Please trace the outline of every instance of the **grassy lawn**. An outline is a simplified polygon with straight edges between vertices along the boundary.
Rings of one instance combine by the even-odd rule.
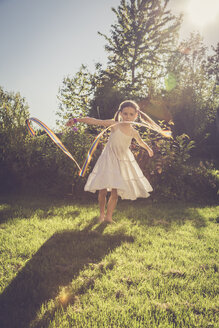
[[[134,202],[120,201],[115,214],[116,224],[109,225],[97,223],[98,207],[93,202],[62,200],[21,198],[13,199],[1,199],[0,206],[0,324],[1,328],[48,327],[52,328],[83,327],[125,327],[129,328],[140,327],[148,328],[153,327],[218,327],[218,238],[219,206],[204,206],[179,202],[154,203],[150,200],[139,200]]]

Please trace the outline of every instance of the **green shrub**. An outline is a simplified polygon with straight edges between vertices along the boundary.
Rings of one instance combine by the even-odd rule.
[[[82,181],[78,175],[79,170],[74,162],[62,152],[46,134],[44,134],[33,138],[29,136],[26,141],[25,148],[24,174],[21,187],[28,190],[31,189],[37,192],[45,192],[52,194],[72,192],[72,188],[76,192],[82,188]],[[70,130],[62,134],[57,135],[76,160],[80,163],[87,149],[87,144],[89,144],[89,138],[79,131]]]
[[[204,201],[202,200],[215,201],[218,199],[219,181],[219,176],[218,171],[214,170],[214,167],[208,163],[205,165],[201,162],[197,164],[192,163],[192,150],[195,146],[193,141],[189,139],[187,135],[184,134],[173,139],[163,139],[151,134],[150,138],[154,152],[154,156],[150,159],[147,153],[143,150],[138,149],[138,147],[134,146],[135,155],[145,176],[147,177],[153,186],[154,190],[153,197],[158,198],[162,197],[170,199],[178,199],[190,201]]]
[[[143,130],[142,137],[154,149],[154,155],[151,159],[145,150],[141,148],[135,143],[132,144],[131,148],[144,174],[152,184],[154,191],[151,196],[156,199],[161,198],[188,200],[210,200],[214,201],[218,199],[219,179],[219,175],[212,164],[208,163],[199,163],[194,165],[191,161],[191,152],[194,147],[194,142],[185,135],[178,136],[172,139],[164,139],[153,132],[145,133]],[[86,173],[84,178],[78,176],[79,170],[75,163],[68,158],[52,141],[46,134],[42,133],[35,138],[27,136],[23,146],[9,156],[14,159],[9,166],[7,163],[1,163],[2,171],[2,178],[7,177],[8,189],[20,188],[32,193],[45,193],[54,195],[58,194],[60,195],[71,194],[75,197],[83,193],[84,185],[88,176],[108,139],[107,132],[101,140]],[[57,135],[66,147],[74,157],[81,167],[87,156],[87,152],[100,129],[93,128],[85,129],[82,124],[76,129],[71,129]]]

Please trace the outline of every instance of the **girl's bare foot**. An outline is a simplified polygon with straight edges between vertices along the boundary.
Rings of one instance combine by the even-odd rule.
[[[112,224],[116,222],[111,219],[113,218],[105,218],[104,222],[106,222],[110,224]]]
[[[101,214],[98,221],[101,223],[105,221],[105,216],[104,215],[102,216]]]

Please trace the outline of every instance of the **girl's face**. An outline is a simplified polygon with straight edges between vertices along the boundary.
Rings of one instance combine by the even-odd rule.
[[[125,109],[124,107],[120,113],[121,116],[123,121],[135,121],[136,117],[137,119],[138,114],[136,110],[132,107],[125,107]]]

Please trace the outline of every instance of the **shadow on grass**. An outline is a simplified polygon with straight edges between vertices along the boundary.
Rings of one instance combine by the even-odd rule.
[[[20,271],[8,287],[5,289],[0,297],[0,322],[2,328],[27,328],[35,317],[42,304],[57,296],[60,287],[68,284],[74,279],[85,266],[91,263],[97,263],[115,248],[119,246],[124,242],[133,242],[134,238],[123,234],[114,235],[102,234],[106,226],[104,223],[98,225],[96,230],[90,230],[96,222],[95,217],[90,225],[82,231],[69,230],[60,232],[53,235],[37,252],[27,263],[25,267]]]
[[[28,197],[30,198],[24,196],[23,198],[12,198],[6,199],[0,198],[0,224],[5,223],[10,220],[13,220],[17,218],[27,219],[34,215],[35,215],[40,219],[46,219],[57,214],[56,211],[58,209],[62,206],[71,205],[75,204],[72,202],[68,202],[64,200],[53,200],[45,198],[45,199],[39,198],[41,199],[35,199],[32,197]],[[62,217],[69,217],[73,218],[77,217],[80,213],[79,211],[69,209],[61,213]]]

